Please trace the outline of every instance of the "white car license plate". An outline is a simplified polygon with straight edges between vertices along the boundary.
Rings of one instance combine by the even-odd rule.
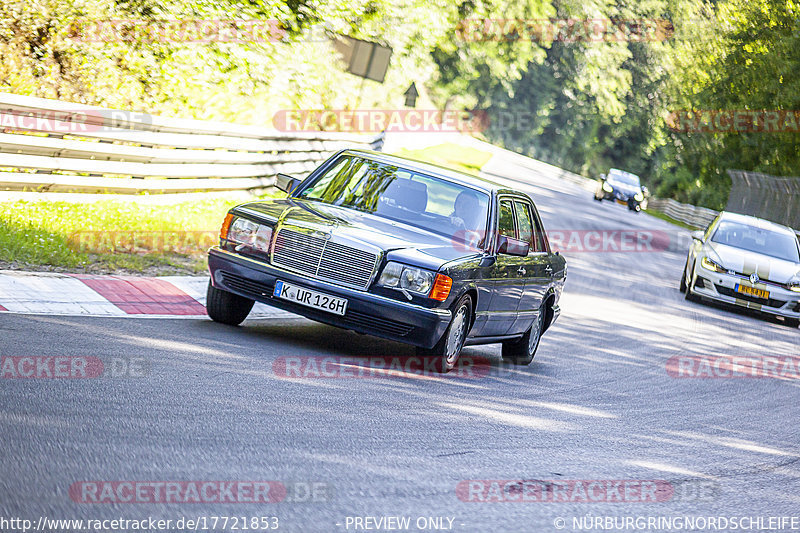
[[[276,283],[273,295],[275,297],[287,300],[309,307],[339,315],[344,315],[346,310],[348,300],[344,298],[340,298],[315,291],[279,280]]]

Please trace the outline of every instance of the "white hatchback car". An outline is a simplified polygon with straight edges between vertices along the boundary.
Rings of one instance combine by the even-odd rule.
[[[705,232],[700,231],[694,232],[680,286],[688,300],[695,300],[700,297],[748,308],[781,317],[787,325],[796,328],[800,325],[800,240],[791,228],[750,216],[722,212],[709,226]]]

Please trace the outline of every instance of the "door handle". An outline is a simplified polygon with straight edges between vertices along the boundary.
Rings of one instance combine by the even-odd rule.
[[[517,271],[517,273],[524,276],[526,272],[526,270],[524,267],[520,266]]]
[[[545,268],[545,272],[548,272],[546,273],[551,274],[553,271],[552,267],[549,265],[548,264]]]

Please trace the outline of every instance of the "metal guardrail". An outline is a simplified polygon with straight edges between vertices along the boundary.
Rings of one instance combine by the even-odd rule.
[[[281,132],[266,128],[218,122],[170,118],[0,92],[0,190],[59,192],[167,193],[258,189],[272,186],[278,173],[301,175],[311,171],[334,152],[343,148],[382,149],[384,136],[326,132]]]
[[[647,206],[661,212],[674,219],[694,227],[702,229],[707,227],[714,219],[718,215],[717,211],[706,208],[678,202],[672,199],[650,198]]]

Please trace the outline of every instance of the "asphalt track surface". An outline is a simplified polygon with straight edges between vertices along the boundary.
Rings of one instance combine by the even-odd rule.
[[[131,376],[90,379],[0,379],[0,516],[8,518],[117,518],[278,517],[281,531],[362,531],[377,524],[354,517],[409,517],[409,531],[433,529],[419,518],[442,517],[452,531],[574,531],[574,520],[601,517],[775,517],[800,515],[799,381],[789,371],[769,377],[676,377],[670,358],[769,357],[781,360],[797,356],[800,333],[778,322],[714,306],[687,302],[677,288],[689,234],[645,214],[635,214],[616,204],[594,202],[586,189],[496,157],[485,170],[497,179],[507,179],[532,194],[549,230],[582,230],[666,232],[670,244],[652,252],[565,251],[569,269],[560,319],[546,334],[531,367],[503,368],[498,345],[465,348],[464,356],[485,363],[474,376],[389,376],[287,379],[275,374],[285,357],[348,356],[361,366],[375,357],[412,356],[410,347],[294,318],[247,320],[242,327],[228,327],[205,320],[55,317],[5,314],[0,317],[0,356],[79,356],[141,364]],[[84,503],[69,490],[76,482],[89,481],[279,481],[288,492],[279,503]],[[546,502],[526,493],[525,501],[463,501],[499,499],[490,482],[469,486],[468,480],[510,480],[501,496],[512,500],[542,481]],[[612,482],[626,481],[630,494],[620,498]],[[790,532],[790,523],[769,530]],[[739,531],[756,531],[757,522]],[[648,496],[636,496],[643,485]]]

